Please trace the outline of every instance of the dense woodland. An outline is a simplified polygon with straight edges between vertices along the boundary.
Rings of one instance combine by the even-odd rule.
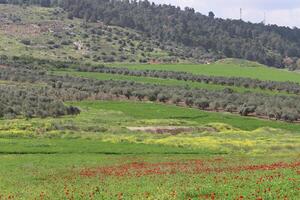
[[[211,12],[208,16],[201,14],[190,8],[181,9],[177,7],[169,5],[156,5],[147,1],[133,1],[125,0],[123,1],[113,0],[22,0],[0,0],[0,3],[8,3],[28,5],[33,4],[44,6],[61,6],[69,13],[68,18],[79,17],[91,22],[101,21],[109,25],[114,25],[134,29],[143,33],[145,38],[153,38],[160,41],[162,45],[170,44],[183,47],[189,56],[197,58],[201,62],[208,60],[226,57],[242,58],[259,62],[270,66],[285,67],[292,69],[300,68],[300,30],[296,28],[281,27],[274,25],[255,24],[242,21],[243,20],[226,20],[218,18]]]
[[[196,107],[202,110],[221,111],[225,111],[233,113],[238,113],[243,116],[253,115],[260,117],[266,117],[271,119],[282,120],[290,122],[298,121],[300,118],[300,104],[299,106],[300,97],[284,96],[272,96],[264,94],[248,93],[235,93],[230,90],[218,91],[211,91],[200,89],[193,89],[185,87],[175,86],[163,86],[148,84],[142,84],[129,81],[103,81],[67,76],[58,76],[50,75],[42,71],[36,70],[32,70],[19,67],[17,68],[11,67],[0,70],[0,80],[25,83],[42,86],[46,92],[40,93],[44,96],[55,99],[58,101],[74,101],[90,99],[100,100],[107,99],[123,99],[158,102],[192,107]],[[69,114],[78,113],[78,109],[74,108],[70,108]],[[15,104],[20,104],[20,98]],[[25,109],[30,109],[30,107],[25,107]]]

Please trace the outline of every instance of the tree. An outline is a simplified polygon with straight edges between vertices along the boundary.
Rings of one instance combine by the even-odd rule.
[[[244,105],[239,108],[239,111],[240,115],[244,116],[248,116],[250,114],[255,112],[256,108],[255,106],[248,106],[244,104]]]
[[[41,6],[44,7],[50,7],[51,5],[51,0],[41,0]]]
[[[31,41],[26,39],[22,39],[21,42],[22,43],[25,45],[31,45]]]
[[[294,62],[292,58],[290,57],[286,57],[285,59],[284,57],[283,64],[285,64],[285,66],[289,66],[293,64]]]
[[[208,15],[210,17],[208,18],[214,19],[215,15],[211,10]]]
[[[300,59],[298,59],[296,63],[297,69],[300,69]]]
[[[203,110],[204,109],[208,108],[209,106],[209,102],[205,99],[200,99],[195,101],[195,105],[199,108]]]

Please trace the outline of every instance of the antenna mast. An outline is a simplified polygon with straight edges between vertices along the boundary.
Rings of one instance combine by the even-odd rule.
[[[242,20],[242,8],[240,8],[240,20]]]

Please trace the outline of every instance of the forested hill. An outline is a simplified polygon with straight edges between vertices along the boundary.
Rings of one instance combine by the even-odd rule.
[[[23,0],[22,2],[37,4],[44,6],[59,5],[69,12],[69,18],[77,17],[86,19],[91,22],[101,21],[106,24],[119,26],[136,30],[144,33],[145,37],[152,37],[164,44],[181,46],[187,49],[187,56],[200,58],[205,61],[205,59],[210,58],[216,59],[225,57],[240,58],[256,61],[270,66],[283,67],[287,67],[291,69],[300,68],[300,29],[296,28],[281,27],[274,25],[269,25],[248,23],[240,20],[227,20],[216,18],[212,12],[208,16],[201,14],[190,8],[181,9],[177,7],[169,5],[157,5],[148,1],[88,0]],[[21,1],[7,0],[0,0],[0,2],[16,3]]]
[[[289,61],[284,57],[300,57],[300,30],[274,26],[265,26],[262,24],[256,24],[248,23],[238,20],[231,20],[215,19],[213,15],[207,16],[201,14],[194,11],[194,9],[186,8],[182,10],[178,7],[167,5],[156,5],[146,1],[139,2],[99,0],[66,0],[63,7],[76,17],[84,18],[90,21],[102,20],[106,23],[134,29],[144,32],[149,36],[156,37],[162,42],[170,42],[174,41],[179,44],[194,48],[200,48],[199,50],[203,52],[211,52],[222,56],[247,59],[261,62],[261,63],[273,66],[282,67],[284,63]],[[285,64],[290,66],[290,63]]]

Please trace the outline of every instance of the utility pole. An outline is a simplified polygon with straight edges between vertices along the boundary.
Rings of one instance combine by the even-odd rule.
[[[240,8],[240,20],[242,20],[242,8]]]

